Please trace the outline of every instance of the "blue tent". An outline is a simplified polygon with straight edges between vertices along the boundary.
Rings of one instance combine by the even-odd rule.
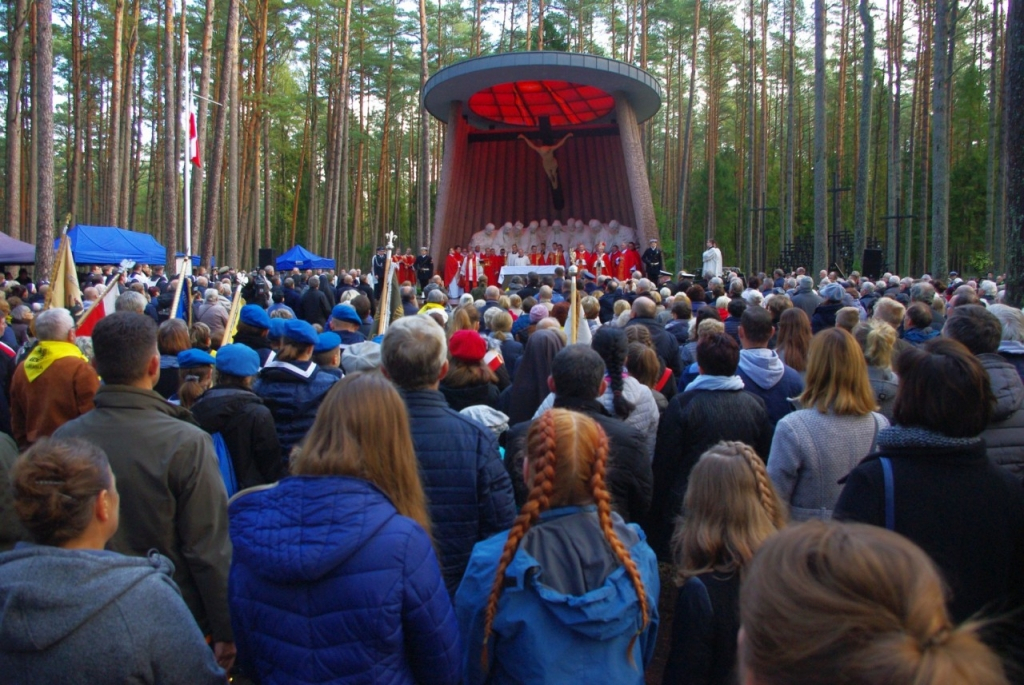
[[[35,260],[35,247],[32,245],[13,238],[4,233],[0,233],[0,264],[33,264]]]
[[[279,270],[290,270],[297,267],[301,269],[333,269],[337,266],[335,260],[318,256],[312,253],[300,245],[296,245],[288,251],[277,258],[275,267]]]
[[[116,264],[125,259],[153,265],[163,265],[166,261],[166,250],[153,236],[118,228],[77,225],[66,233],[71,241],[72,254],[77,264]],[[59,248],[59,238],[54,241],[54,249]]]

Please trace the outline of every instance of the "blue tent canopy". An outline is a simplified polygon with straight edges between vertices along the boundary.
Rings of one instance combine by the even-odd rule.
[[[71,250],[76,263],[85,264],[116,264],[125,259],[153,265],[163,265],[166,261],[166,250],[153,236],[118,228],[77,225],[66,233],[71,241]],[[54,249],[59,248],[59,238],[54,241]]]
[[[276,259],[276,268],[279,270],[289,270],[297,267],[301,269],[334,269],[336,266],[336,260],[318,256],[312,253],[300,245],[296,245]]]
[[[0,264],[33,264],[35,260],[35,247],[28,243],[23,242],[0,232]]]

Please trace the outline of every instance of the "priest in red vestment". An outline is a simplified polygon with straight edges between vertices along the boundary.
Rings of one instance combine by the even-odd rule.
[[[623,254],[622,275],[622,280],[631,278],[633,271],[642,271],[642,263],[640,253],[637,251],[635,243],[630,242]]]
[[[444,271],[444,282],[450,297],[459,297],[461,293],[458,280],[460,275],[463,259],[461,252],[461,246],[456,246],[455,248],[451,248],[446,259]]]

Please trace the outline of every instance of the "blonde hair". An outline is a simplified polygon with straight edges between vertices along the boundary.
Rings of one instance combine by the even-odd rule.
[[[831,412],[837,415],[863,416],[878,409],[868,376],[866,364],[862,351],[851,334],[840,328],[831,328],[821,331],[812,338],[809,350],[804,392],[800,395],[800,401],[804,408],[814,407],[821,413]]]
[[[628,300],[622,299],[615,302],[613,306],[613,313],[615,317],[617,317],[626,312],[628,312],[631,310],[631,306]]]
[[[701,321],[696,330],[697,332],[696,339],[698,340],[703,337],[716,334],[725,333],[724,322],[714,319],[709,318]]]
[[[941,578],[929,557],[910,541],[893,532],[874,526],[813,521],[784,530],[764,543],[751,564],[741,589],[740,610],[743,637],[738,652],[741,669],[762,685],[834,683],[839,672],[847,685],[902,683],[917,685],[1003,685],[1008,682],[999,658],[979,640],[977,623],[954,627],[947,612]]]
[[[872,367],[883,368],[891,368],[892,350],[897,337],[896,330],[886,322],[879,319],[871,319],[858,325],[852,333],[862,349],[867,363]]]
[[[675,582],[680,585],[690,578],[708,572],[729,573],[742,572],[763,542],[786,525],[788,513],[766,472],[764,463],[753,448],[741,442],[723,441],[706,451],[692,470],[684,502],[685,515],[678,519],[672,541],[673,557],[677,566]]]
[[[547,410],[530,424],[527,440],[527,481],[533,480],[530,493],[511,529],[501,555],[486,607],[481,661],[486,672],[488,661],[488,645],[497,611],[498,602],[505,585],[505,573],[516,553],[523,538],[542,513],[551,507],[595,503],[602,532],[613,552],[626,571],[635,589],[641,612],[641,624],[627,647],[627,658],[632,665],[635,640],[647,627],[651,619],[646,591],[636,564],[612,527],[611,499],[605,484],[605,475],[608,453],[608,440],[602,428],[592,419],[580,413],[563,409]]]
[[[348,375],[333,385],[321,404],[314,423],[303,442],[292,453],[290,468],[292,475],[321,476],[350,476],[368,481],[384,492],[399,513],[415,521],[430,535],[431,527],[410,432],[408,415],[404,402],[392,384],[379,373],[357,373]]]

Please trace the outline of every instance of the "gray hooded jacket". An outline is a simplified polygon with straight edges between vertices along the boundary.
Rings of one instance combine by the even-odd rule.
[[[148,558],[129,557],[110,551],[75,550],[21,543],[14,550],[0,554],[0,673],[5,684],[173,683],[222,684],[227,682],[171,577],[173,569],[169,560],[155,553]]]
[[[996,398],[996,403],[992,417],[985,431],[979,436],[985,440],[988,456],[992,461],[1008,469],[1019,479],[1024,477],[1024,386],[1015,367],[996,353],[978,355],[978,359],[989,374],[992,390]]]

